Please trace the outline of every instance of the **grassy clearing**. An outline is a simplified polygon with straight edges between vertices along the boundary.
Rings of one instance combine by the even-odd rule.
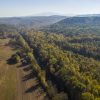
[[[15,52],[10,46],[6,45],[9,41],[9,39],[0,39],[0,100],[15,100],[16,90],[16,67],[15,66],[17,65],[8,65],[7,62],[7,58],[8,60],[10,56]]]

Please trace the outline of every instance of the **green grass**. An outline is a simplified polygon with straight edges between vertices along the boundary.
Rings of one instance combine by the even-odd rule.
[[[6,45],[9,41],[9,39],[0,39],[0,100],[15,100],[16,92],[16,67],[15,66],[17,65],[8,65],[7,63],[7,59],[9,59],[11,55],[15,52],[10,46],[6,46]]]

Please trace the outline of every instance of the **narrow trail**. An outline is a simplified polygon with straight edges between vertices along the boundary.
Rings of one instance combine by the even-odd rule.
[[[20,66],[17,67],[17,96],[16,100],[47,100],[46,95],[46,94],[39,83],[39,82],[35,74],[32,70],[32,69],[29,65],[25,66],[20,65]]]

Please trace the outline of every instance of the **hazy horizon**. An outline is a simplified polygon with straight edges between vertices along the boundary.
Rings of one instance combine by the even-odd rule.
[[[81,0],[4,0],[0,2],[0,17],[10,17],[27,16],[31,16],[42,15],[44,14],[45,16],[47,12],[48,14],[46,15],[50,15],[49,14],[49,13],[53,13],[55,14],[50,14],[51,15],[67,15],[65,16],[73,15],[77,15],[94,14],[100,14],[100,0],[83,0],[85,1]]]

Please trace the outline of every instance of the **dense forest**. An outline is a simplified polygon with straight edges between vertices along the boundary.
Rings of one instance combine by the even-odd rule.
[[[99,28],[100,22],[100,18],[98,17],[86,18],[88,17],[76,17],[74,18],[68,18],[61,21],[57,23],[47,27],[45,27],[39,30],[37,30],[30,28],[16,27],[5,25],[0,25],[0,38],[10,38],[10,44],[19,50],[13,55],[11,57],[10,61],[13,62],[17,63],[21,61],[23,57],[23,64],[30,64],[30,65],[33,69],[37,75],[38,78],[42,86],[48,95],[49,100],[100,100],[100,26]]]

